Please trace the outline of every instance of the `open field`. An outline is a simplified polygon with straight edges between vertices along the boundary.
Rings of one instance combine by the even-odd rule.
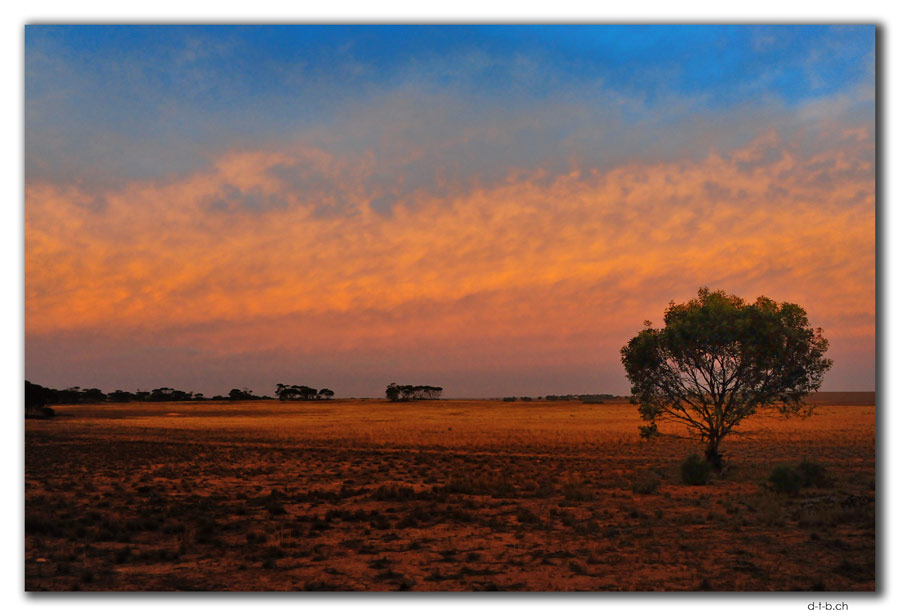
[[[628,405],[567,402],[432,401],[394,405],[385,401],[127,403],[56,407],[60,418],[25,421],[25,585],[27,590],[855,590],[875,590],[875,400],[825,396],[814,416],[804,420],[760,416],[744,423],[745,438],[728,437],[723,445],[729,471],[704,487],[681,484],[680,460],[701,447],[684,440],[639,441],[637,409]],[[813,461],[827,468],[831,486],[804,489],[796,495],[777,494],[765,485],[774,466]]]

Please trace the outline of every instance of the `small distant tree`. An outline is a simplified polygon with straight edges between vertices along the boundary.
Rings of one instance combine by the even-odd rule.
[[[276,387],[276,394],[280,400],[316,400],[324,398],[329,398],[335,394],[332,390],[325,388],[318,390],[315,388],[303,385],[287,385],[279,383]]]
[[[79,404],[81,401],[81,387],[75,386],[61,390],[57,390],[57,402],[60,404]]]
[[[413,400],[437,399],[441,396],[443,389],[442,387],[423,385],[400,385],[392,383],[386,387],[386,396],[390,401],[397,402],[401,402]]]
[[[53,409],[47,405],[55,402],[57,398],[55,390],[32,383],[26,380],[25,383],[25,414],[37,413],[45,417],[52,417],[55,413]]]
[[[153,402],[160,401],[171,401],[175,391],[174,388],[166,387],[152,389],[151,391],[148,400]]]
[[[301,399],[306,400],[311,400],[315,399],[318,393],[318,389],[303,385],[298,388],[300,395]]]
[[[81,395],[81,401],[88,403],[95,403],[107,401],[107,396],[99,388],[90,388],[82,390]]]
[[[422,387],[423,397],[426,399],[437,399],[441,396],[443,389],[442,387],[434,386],[426,386],[428,385]]]
[[[137,397],[132,393],[118,389],[108,395],[108,399],[113,402],[121,403],[125,402],[129,402],[135,399]]]
[[[228,399],[237,401],[244,400],[253,400],[257,397],[253,395],[251,390],[247,388],[241,389],[234,388],[229,391]]]
[[[696,299],[683,304],[671,303],[665,313],[663,329],[653,329],[651,322],[621,350],[622,360],[632,387],[632,401],[638,403],[640,415],[648,424],[640,428],[642,437],[648,438],[659,434],[658,421],[669,421],[686,427],[689,435],[705,443],[705,456],[714,469],[721,470],[720,442],[742,421],[764,407],[775,407],[784,417],[808,415],[812,410],[803,399],[820,387],[824,375],[833,362],[824,356],[829,344],[820,330],[810,327],[805,311],[796,304],[775,302],[763,296],[750,305],[737,296],[701,288]]]
[[[396,402],[400,400],[400,394],[401,390],[399,386],[395,383],[390,383],[386,388],[386,395],[387,399],[393,402]]]
[[[276,395],[281,401],[292,399],[297,391],[291,386],[280,383],[276,387]]]

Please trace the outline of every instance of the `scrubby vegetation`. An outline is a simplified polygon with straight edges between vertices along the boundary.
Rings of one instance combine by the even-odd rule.
[[[774,492],[795,495],[805,488],[829,488],[832,484],[832,480],[824,467],[811,461],[805,460],[795,467],[787,465],[779,465],[774,468],[768,478],[768,484]]]
[[[550,395],[537,397],[537,400],[542,400],[550,402],[567,401],[573,401],[577,400],[589,404],[602,404],[616,399],[616,396],[609,394],[567,394],[563,395]],[[531,401],[535,399],[528,396],[514,397],[516,396],[508,396],[501,399],[505,402],[511,402],[519,400],[524,401]]]
[[[79,421],[27,421],[25,439],[25,583],[27,590],[689,590],[873,590],[875,577],[874,410],[870,407],[823,409],[819,415],[785,429],[783,421],[758,419],[768,437],[733,444],[728,476],[703,486],[683,485],[678,460],[690,452],[691,441],[640,441],[634,433],[638,420],[625,404],[592,408],[567,402],[436,401],[386,410],[389,401],[341,401],[298,414],[292,405],[263,401],[216,405],[195,403],[87,405],[65,409]],[[788,464],[810,484],[792,496],[765,487],[773,466]]]

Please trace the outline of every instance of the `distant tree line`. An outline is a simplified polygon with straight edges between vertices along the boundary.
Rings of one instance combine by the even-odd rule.
[[[609,394],[583,394],[579,395],[567,394],[565,395],[551,395],[545,396],[545,400],[552,401],[559,401],[578,400],[584,403],[602,403],[605,401],[614,400],[616,396]]]
[[[584,403],[589,403],[602,404],[606,401],[613,400],[617,397],[610,394],[583,394],[579,395],[571,394],[563,395],[550,395],[537,397],[537,400],[556,401],[567,401],[578,400]],[[509,396],[501,399],[506,402],[523,401],[532,401],[533,397],[525,396],[517,397],[513,396]]]
[[[169,387],[162,387],[146,391],[139,390],[132,392],[119,389],[109,393],[105,393],[97,388],[72,387],[64,389],[52,389],[25,380],[25,412],[44,414],[50,416],[54,413],[49,405],[84,404],[110,402],[120,403],[135,402],[154,402],[211,401],[272,400],[271,396],[258,396],[253,394],[252,390],[246,388],[240,389],[232,388],[227,396],[216,395],[211,398],[204,397],[202,393],[188,392]],[[335,394],[331,390],[323,389],[318,394],[323,397],[330,397]]]
[[[106,402],[110,397],[97,388],[87,388],[73,387],[59,390],[32,383],[25,380],[25,410],[35,410],[53,404],[80,404]]]
[[[387,399],[393,402],[402,402],[414,400],[428,400],[439,399],[444,388],[438,386],[420,385],[399,385],[395,383],[390,383],[386,389],[386,395]]]
[[[288,400],[327,400],[334,396],[334,391],[327,388],[318,389],[303,385],[287,385],[279,383],[276,387],[276,394],[279,399],[283,401]]]

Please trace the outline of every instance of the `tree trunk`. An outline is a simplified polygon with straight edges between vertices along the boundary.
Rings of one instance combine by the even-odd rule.
[[[717,473],[721,472],[723,464],[722,456],[718,451],[718,439],[715,439],[708,442],[705,452],[705,456],[712,469]]]

